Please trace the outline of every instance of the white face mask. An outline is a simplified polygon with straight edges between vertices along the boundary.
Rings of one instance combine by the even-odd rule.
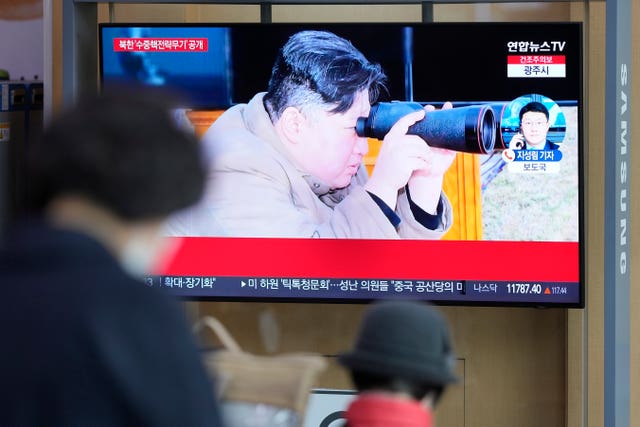
[[[142,279],[151,272],[163,248],[163,240],[159,230],[145,228],[139,231],[135,230],[132,232],[131,236],[121,251],[119,258],[119,262],[121,266],[128,274],[137,279]]]

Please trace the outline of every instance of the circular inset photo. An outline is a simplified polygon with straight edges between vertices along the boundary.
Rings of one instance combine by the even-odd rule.
[[[517,98],[507,103],[493,105],[494,111],[498,118],[499,130],[496,139],[496,148],[517,150],[521,149],[538,150],[557,150],[564,140],[566,131],[566,119],[559,105],[551,99],[541,94],[528,94]]]

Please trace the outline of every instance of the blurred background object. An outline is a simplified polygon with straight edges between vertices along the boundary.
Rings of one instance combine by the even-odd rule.
[[[40,18],[42,17],[43,9],[43,4],[42,0],[0,0],[0,19],[9,20],[26,20]]]

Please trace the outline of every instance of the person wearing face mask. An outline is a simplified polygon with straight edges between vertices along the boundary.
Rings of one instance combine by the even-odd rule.
[[[358,393],[345,412],[346,427],[433,427],[433,411],[446,388],[458,380],[453,370],[455,359],[446,320],[435,307],[412,301],[386,301],[373,304],[365,313],[353,349],[338,356],[338,362],[348,370]]]
[[[55,118],[40,140],[32,145],[29,159],[29,214],[8,232],[0,251],[0,282],[3,288],[0,303],[0,334],[3,338],[3,350],[0,354],[0,376],[3,386],[0,395],[0,425],[46,426],[221,426],[213,385],[201,359],[183,313],[175,300],[158,288],[148,287],[142,280],[163,253],[162,222],[171,212],[194,204],[202,195],[205,173],[197,140],[174,126],[168,107],[159,99],[130,91],[82,100]]]
[[[228,236],[262,237],[379,238],[387,239],[408,238],[439,239],[452,225],[451,205],[442,190],[443,177],[456,155],[452,151],[429,147],[419,136],[407,135],[408,127],[423,118],[426,111],[414,112],[400,119],[385,136],[370,178],[362,163],[368,149],[367,139],[356,134],[356,119],[368,116],[371,106],[385,85],[386,77],[380,66],[370,62],[348,41],[332,33],[321,31],[301,31],[290,37],[277,56],[266,93],[257,93],[247,104],[235,105],[218,118],[203,136],[203,143],[213,158],[208,169],[212,182],[201,204],[172,218],[166,231],[170,235],[204,236],[222,233]]]

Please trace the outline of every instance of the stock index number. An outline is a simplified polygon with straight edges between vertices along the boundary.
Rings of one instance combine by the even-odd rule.
[[[540,284],[520,283],[508,283],[507,286],[507,292],[510,294],[542,294],[542,287]]]

